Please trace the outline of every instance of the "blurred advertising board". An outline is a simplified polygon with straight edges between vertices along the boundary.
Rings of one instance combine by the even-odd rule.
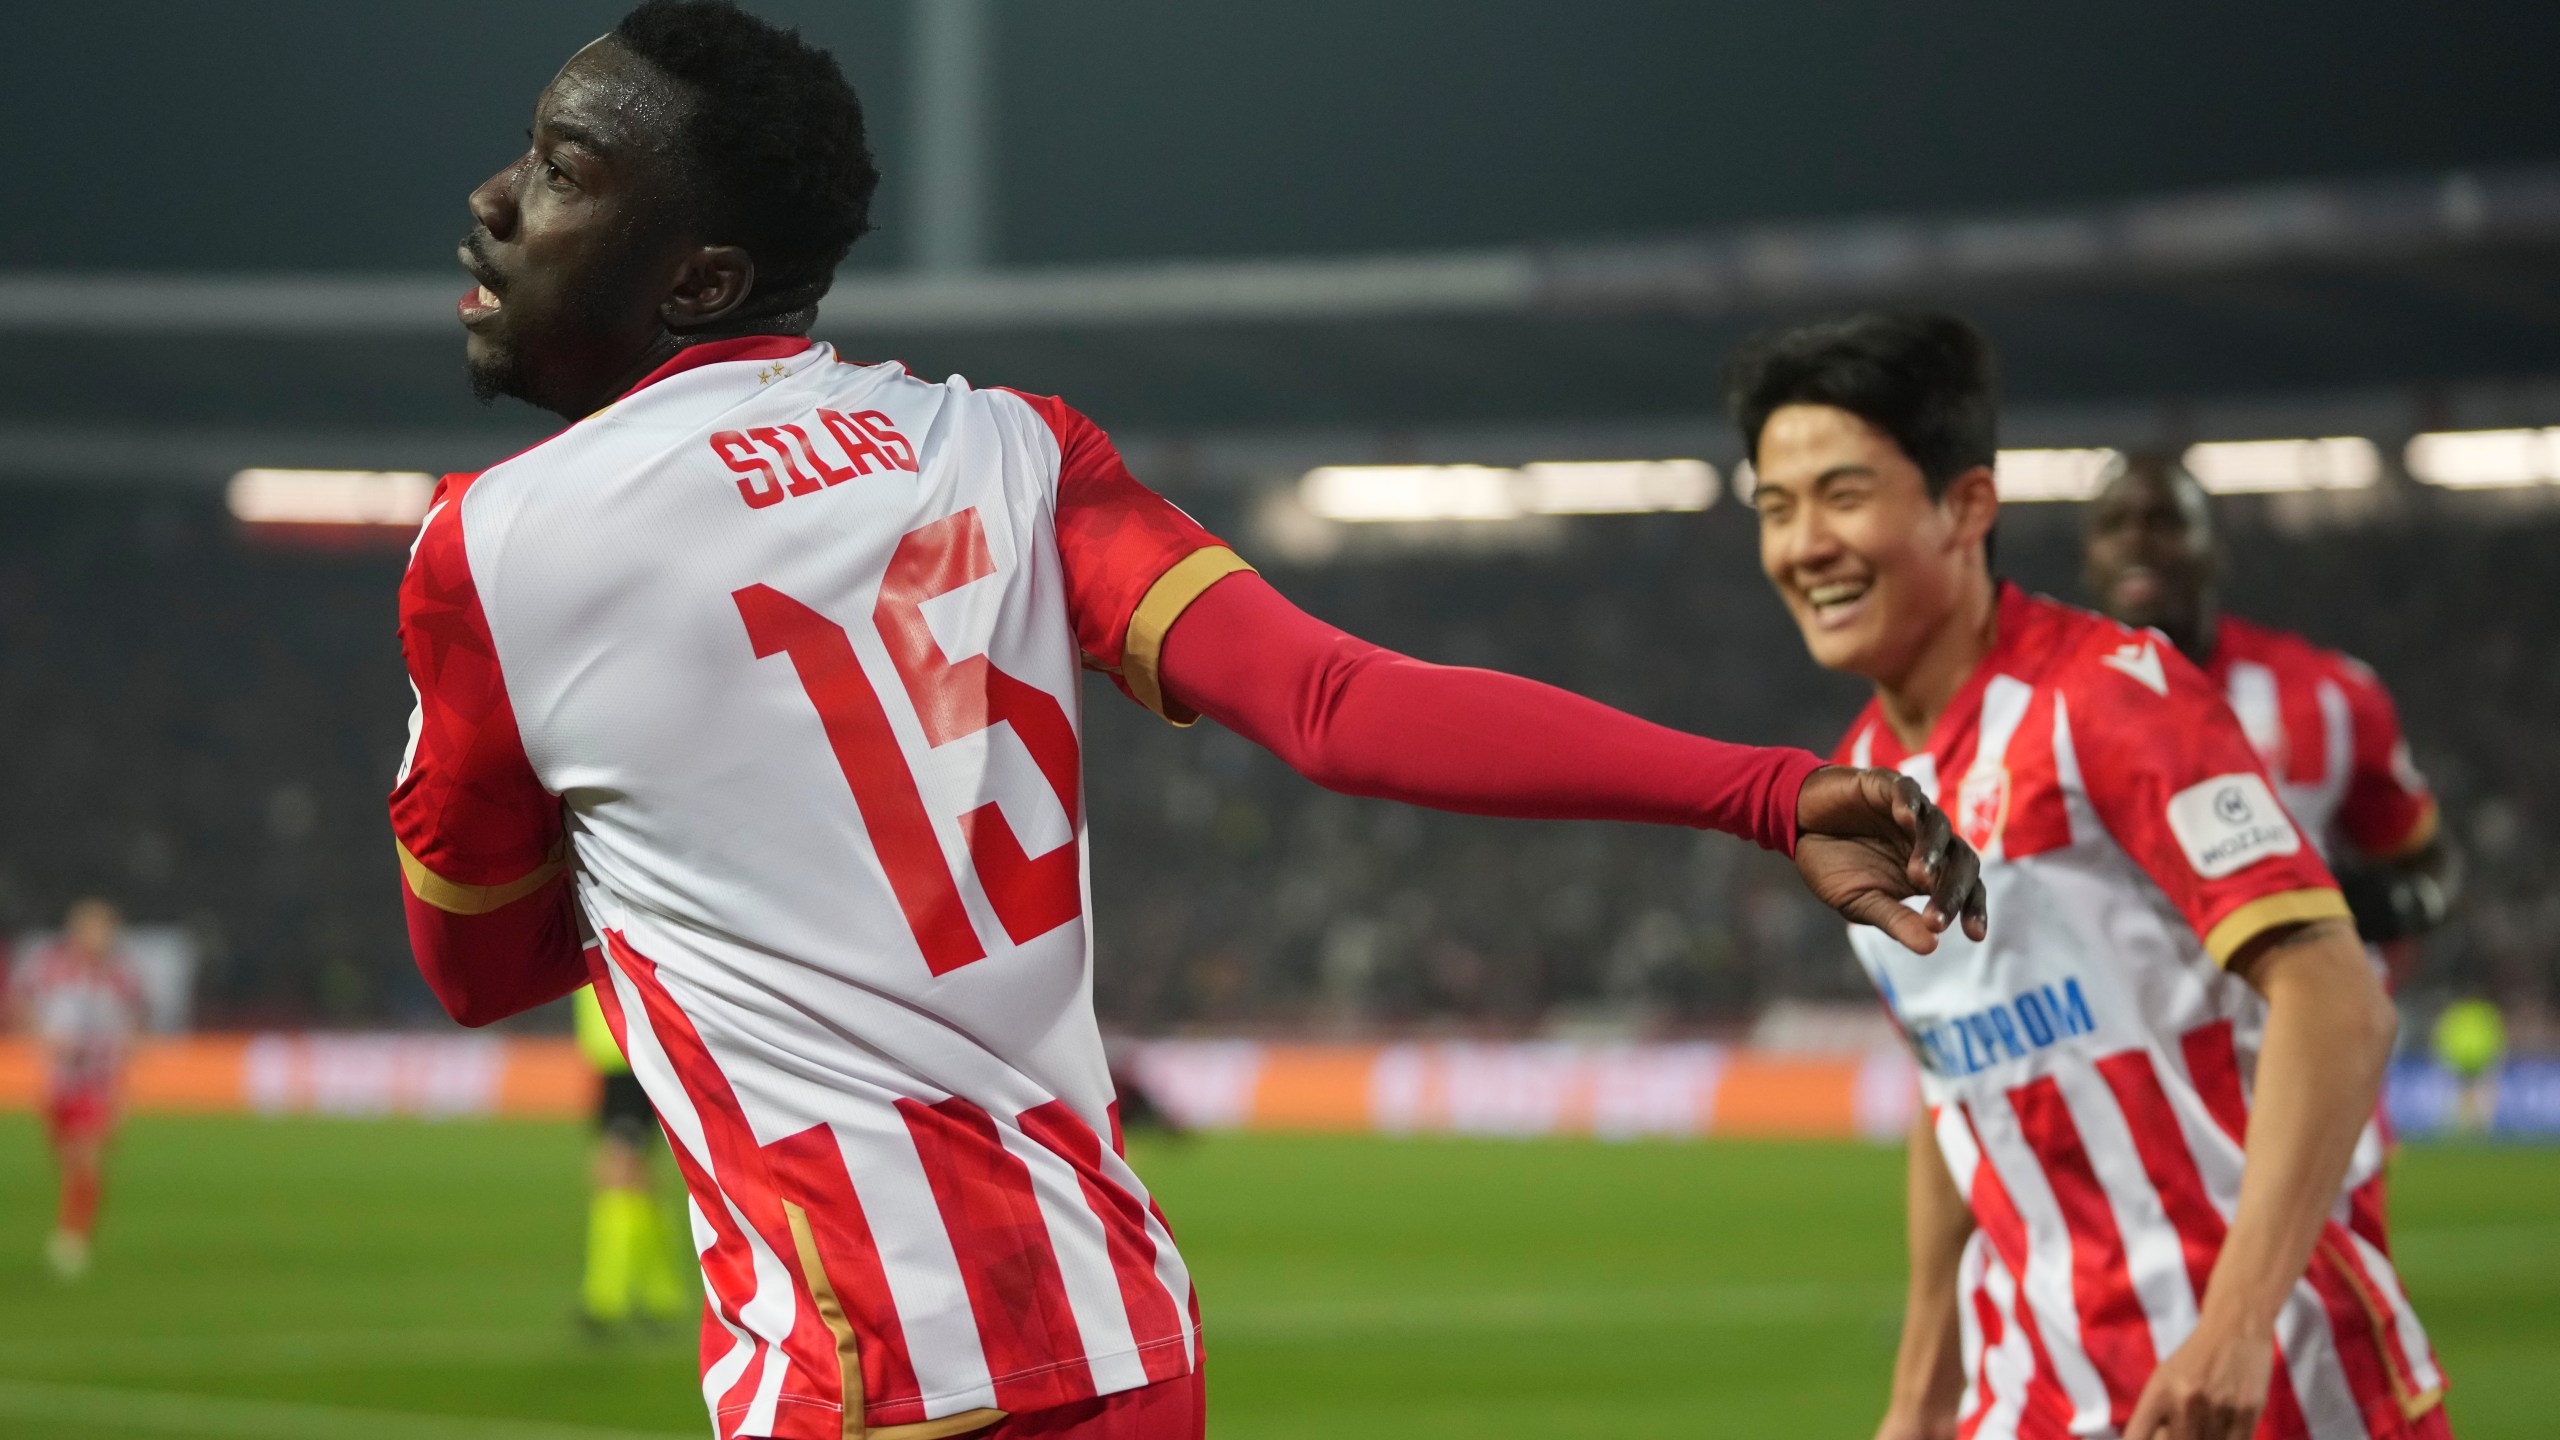
[[[320,1114],[352,1117],[497,1115],[541,1117],[579,1116],[592,1111],[597,1082],[593,1071],[568,1038],[357,1032],[197,1036],[148,1039],[136,1046],[124,1087],[127,1108],[140,1113]],[[30,1109],[41,1093],[40,1059],[31,1044],[0,1042],[0,1108]]]
[[[1906,1132],[1919,1096],[1904,1053],[1808,1054],[1708,1043],[1617,1044],[1559,1041],[1334,1044],[1225,1039],[1139,1041],[1118,1051],[1121,1083],[1137,1083],[1174,1122],[1194,1129],[1623,1139],[1721,1136],[1895,1140]],[[594,1104],[596,1076],[569,1039],[476,1034],[306,1033],[156,1038],[139,1044],[127,1081],[127,1102],[135,1112],[447,1117],[473,1115],[542,1118],[586,1115]],[[2502,1138],[2560,1140],[2560,1059],[2516,1059],[2469,1087],[2431,1061],[2402,1061],[2390,1072],[2386,1100],[2398,1132],[2411,1138],[2476,1133]],[[29,1109],[40,1096],[39,1058],[29,1044],[0,1041],[0,1109]]]

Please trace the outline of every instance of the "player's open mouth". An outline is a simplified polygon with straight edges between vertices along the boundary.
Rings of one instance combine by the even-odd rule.
[[[2159,575],[2147,567],[2133,566],[2118,574],[2112,586],[2112,603],[2118,607],[2137,607],[2152,604],[2160,598],[2163,588]]]
[[[467,326],[485,319],[502,309],[502,301],[484,283],[463,294],[457,305],[458,318]]]
[[[1866,581],[1852,582],[1831,582],[1807,587],[1803,592],[1817,627],[1826,630],[1840,628],[1852,622],[1863,610],[1869,587]]]

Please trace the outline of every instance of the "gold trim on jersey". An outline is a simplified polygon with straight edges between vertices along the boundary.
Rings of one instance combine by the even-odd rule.
[[[787,1199],[782,1204],[804,1281],[819,1316],[834,1338],[840,1373],[843,1440],[945,1440],[987,1428],[1006,1418],[1006,1411],[985,1407],[915,1423],[873,1428],[865,1425],[865,1397],[856,1335],[824,1267],[805,1209]]]
[[[2401,862],[2411,859],[2434,842],[2440,829],[2441,813],[2436,801],[2430,795],[2421,814],[2404,837],[2386,853],[2374,858],[2387,863]]]
[[[2441,1385],[2420,1390],[2404,1353],[2393,1340],[2394,1321],[2383,1298],[2374,1293],[2366,1276],[2335,1243],[2323,1239],[2317,1248],[2329,1261],[2336,1276],[2354,1296],[2367,1316],[2369,1336],[2404,1418],[2414,1421],[2442,1402],[2444,1390]]]
[[[856,1336],[825,1270],[804,1208],[786,1200],[783,1207],[804,1281],[812,1297],[815,1310],[833,1336],[839,1365],[843,1440],[867,1440],[864,1418],[865,1402]]]
[[[449,913],[469,916],[488,913],[536,892],[566,868],[565,840],[555,845],[551,857],[533,870],[514,880],[494,885],[471,885],[447,880],[424,865],[403,842],[394,839],[402,872],[412,894],[427,904]]]
[[[2319,887],[2283,892],[2258,898],[2232,911],[2203,937],[2204,946],[2217,962],[2225,965],[2250,942],[2273,928],[2330,918],[2351,919],[2351,913],[2342,894],[2334,888]]]
[[[1173,624],[1186,609],[1213,584],[1231,574],[1255,569],[1225,546],[1209,546],[1193,552],[1162,573],[1134,608],[1127,626],[1120,676],[1137,701],[1177,726],[1191,725],[1198,715],[1163,697],[1158,669],[1162,645]]]
[[[990,1408],[979,1408],[932,1420],[888,1427],[872,1428],[862,1433],[864,1440],[940,1440],[973,1434],[1006,1419],[1007,1412]]]

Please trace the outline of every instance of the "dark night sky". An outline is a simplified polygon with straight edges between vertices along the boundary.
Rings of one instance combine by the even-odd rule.
[[[1264,6],[1147,0],[999,0],[1000,258],[1031,262],[1453,246],[1648,231],[1733,219],[2037,204],[2251,180],[2405,172],[2560,157],[2560,110],[2548,78],[2560,41],[2560,6],[2125,3],[1921,6],[1875,3],[1461,3],[1457,0],[1323,0]],[[563,56],[613,21],[618,4],[331,3],[136,3],[18,7],[0,80],[0,267],[399,270],[447,265],[468,187],[509,155],[536,89]],[[875,265],[901,259],[903,5],[765,0],[763,12],[798,24],[837,51],[868,101],[887,172],[882,231],[855,253]]]

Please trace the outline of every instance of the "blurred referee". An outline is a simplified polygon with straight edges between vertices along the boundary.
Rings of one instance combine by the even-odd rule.
[[[580,1319],[593,1334],[609,1334],[637,1320],[650,1326],[680,1319],[690,1298],[672,1259],[673,1231],[652,1189],[649,1158],[660,1140],[656,1113],[615,1040],[591,986],[575,993],[576,1034],[581,1050],[600,1075],[596,1144]]]

